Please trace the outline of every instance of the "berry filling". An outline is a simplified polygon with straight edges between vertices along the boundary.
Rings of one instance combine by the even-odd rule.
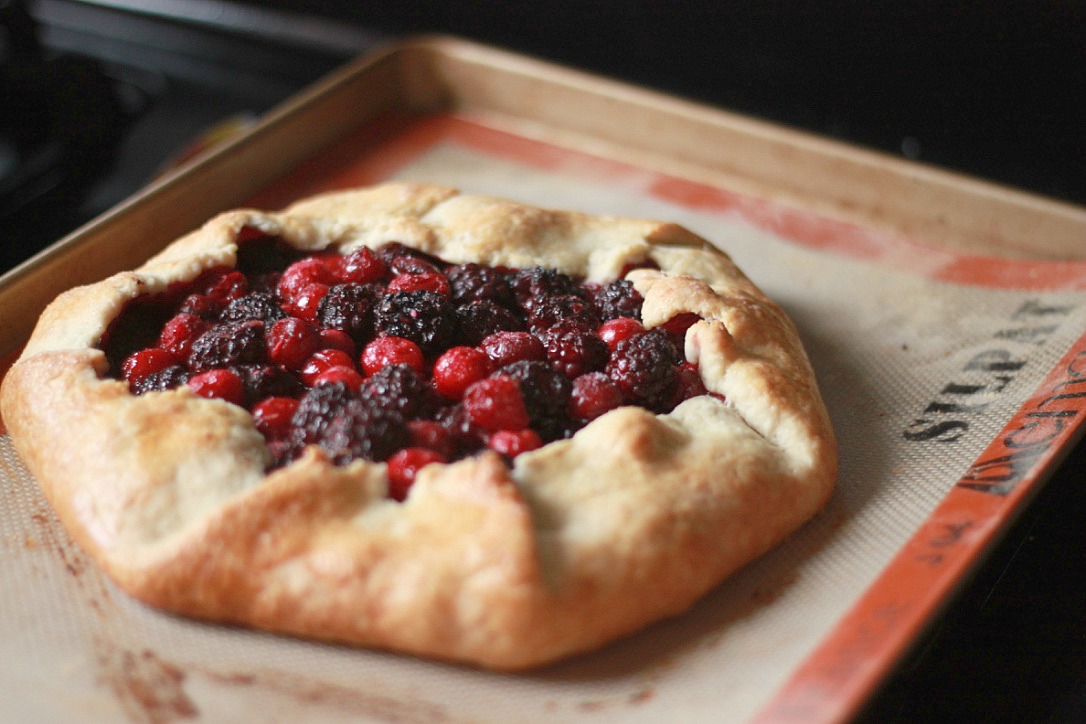
[[[683,333],[700,317],[684,313],[653,330],[641,325],[642,296],[624,279],[598,285],[551,268],[514,269],[469,263],[455,265],[393,241],[376,250],[307,255],[276,239],[247,228],[239,244],[237,269],[210,269],[191,281],[131,301],[100,341],[114,375],[138,395],[187,385],[198,395],[246,407],[268,444],[274,469],[296,460],[307,446],[317,445],[339,466],[359,459],[388,463],[389,497],[403,501],[420,469],[431,463],[451,462],[489,447],[509,460],[554,440],[568,437],[592,420],[622,405],[638,405],[657,413],[667,412],[686,399],[707,393],[695,366],[683,359]]]

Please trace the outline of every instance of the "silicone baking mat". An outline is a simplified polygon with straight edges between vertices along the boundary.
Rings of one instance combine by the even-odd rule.
[[[13,721],[365,721],[430,722],[835,720],[853,712],[941,607],[962,576],[1042,481],[1048,464],[1077,437],[1086,388],[1086,263],[999,260],[948,252],[905,237],[869,231],[776,204],[517,136],[469,115],[395,116],[361,129],[253,198],[251,204],[274,208],[311,193],[392,178],[436,183],[539,205],[680,222],[724,249],[796,322],[813,363],[839,439],[841,464],[838,486],[827,509],[795,535],[718,587],[688,612],[592,654],[526,674],[501,675],[389,654],[320,644],[184,620],[148,609],[121,594],[68,539],[4,436],[0,440],[0,706]]]

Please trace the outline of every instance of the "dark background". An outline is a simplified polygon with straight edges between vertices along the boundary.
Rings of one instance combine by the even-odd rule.
[[[1061,200],[1086,206],[1086,8],[1075,2],[784,3],[780,2],[414,2],[223,3],[206,1],[141,3],[0,0],[0,270],[13,265],[123,199],[209,127],[236,113],[258,114],[352,57],[390,39],[431,31],[459,35]],[[1081,444],[866,711],[865,721],[1086,721],[1086,451]]]

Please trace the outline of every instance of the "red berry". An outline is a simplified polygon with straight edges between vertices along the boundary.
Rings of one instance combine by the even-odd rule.
[[[363,284],[380,281],[387,271],[387,266],[371,249],[364,247],[360,248],[343,257],[339,262],[336,269],[338,279],[345,283],[352,283]]]
[[[199,373],[190,378],[187,384],[197,395],[207,398],[220,399],[239,405],[243,404],[244,394],[244,384],[240,376],[232,370],[223,368],[218,368]]]
[[[451,293],[448,281],[441,273],[405,273],[395,277],[388,283],[388,292],[405,291],[428,291],[442,294],[447,296]]]
[[[353,358],[356,353],[357,346],[352,338],[344,330],[328,328],[319,330],[320,344],[321,349],[336,349],[344,352]]]
[[[414,342],[405,338],[394,336],[383,336],[373,340],[364,347],[360,360],[363,370],[369,375],[373,375],[385,367],[396,364],[406,364],[421,373],[425,371],[425,360],[421,348]]]
[[[283,302],[283,307],[287,312],[305,320],[315,322],[318,318],[319,305],[322,299],[328,294],[330,287],[326,284],[314,282],[303,286],[293,298]]]
[[[676,405],[681,402],[692,397],[706,394],[707,390],[701,378],[696,365],[686,360],[677,368],[678,380],[674,393],[674,401]]]
[[[433,450],[425,448],[409,447],[400,450],[392,455],[387,461],[389,481],[389,497],[398,501],[404,500],[419,471],[428,464],[445,462],[445,457]]]
[[[169,351],[179,359],[186,359],[191,349],[192,342],[204,332],[208,327],[207,323],[196,315],[187,313],[179,313],[168,321],[164,326],[159,337],[158,346]]]
[[[473,383],[464,393],[463,404],[470,421],[482,429],[493,432],[499,430],[521,430],[529,425],[529,417],[517,381],[506,375],[498,375]]]
[[[645,331],[643,325],[638,320],[628,317],[619,317],[605,322],[599,327],[597,334],[607,345],[612,352],[620,341]]]
[[[314,353],[302,366],[299,371],[299,375],[305,385],[312,387],[319,375],[330,368],[339,366],[353,368],[353,357],[340,350],[334,349],[322,349]]]
[[[254,406],[252,411],[257,428],[265,437],[273,439],[285,439],[290,432],[292,418],[299,405],[299,400],[287,397],[270,397],[261,401]]]
[[[121,369],[122,376],[129,382],[134,383],[149,375],[163,370],[179,363],[178,358],[170,352],[159,347],[141,349],[131,354],[122,362]]]
[[[701,318],[698,314],[690,312],[685,312],[677,315],[658,326],[674,337],[684,337],[687,331],[692,325],[701,320]]]
[[[290,303],[296,298],[305,286],[314,283],[322,284],[326,287],[336,283],[336,279],[328,265],[318,257],[309,257],[293,263],[285,269],[278,282],[276,291],[280,301],[285,304]]]
[[[327,369],[316,376],[313,383],[314,387],[325,384],[340,383],[344,384],[353,391],[357,391],[362,385],[364,380],[360,374],[351,366],[335,366]]]
[[[491,434],[488,440],[488,446],[492,449],[506,457],[512,459],[524,452],[536,449],[542,446],[542,440],[536,432],[530,429],[516,430],[500,430]]]
[[[427,420],[415,420],[407,422],[410,435],[412,447],[426,448],[437,451],[449,459],[455,451],[455,445],[449,430],[438,422]]]
[[[320,348],[321,341],[318,329],[313,323],[293,317],[286,317],[275,322],[267,330],[266,337],[268,357],[271,362],[293,370],[301,368],[312,354]]]
[[[485,353],[473,347],[459,346],[448,349],[436,360],[433,370],[433,383],[438,392],[445,397],[452,400],[460,400],[470,385],[488,376],[493,370],[493,362]]]
[[[543,344],[536,336],[528,332],[512,331],[505,331],[492,334],[484,338],[478,347],[490,357],[498,368],[520,361],[546,360],[546,354]]]
[[[593,372],[576,377],[573,382],[569,406],[570,415],[576,419],[591,420],[623,404],[624,396],[617,384],[604,373],[600,372]]]
[[[244,296],[248,291],[248,281],[244,274],[238,271],[230,271],[222,274],[214,283],[207,287],[206,293],[208,297],[222,304]]]

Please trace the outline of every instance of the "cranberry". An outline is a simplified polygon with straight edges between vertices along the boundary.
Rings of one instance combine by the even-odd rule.
[[[289,369],[300,369],[310,356],[320,348],[321,341],[317,327],[312,323],[291,316],[274,322],[267,331],[266,338],[268,359],[273,363],[280,364]]]
[[[536,449],[542,446],[542,440],[536,432],[530,429],[516,430],[500,430],[491,434],[488,439],[488,446],[497,452],[510,459],[517,457],[521,453]]]
[[[244,385],[240,376],[231,369],[212,369],[192,376],[187,384],[197,395],[207,398],[220,399],[242,406],[244,398]]]
[[[361,375],[355,370],[353,366],[341,366],[331,366],[318,374],[313,381],[313,386],[318,386],[339,383],[344,385],[355,392],[360,389],[364,381]]]
[[[372,250],[366,247],[362,247],[343,257],[336,269],[338,281],[346,283],[367,284],[381,281],[387,271],[387,266]]]
[[[529,360],[546,360],[546,353],[543,345],[536,336],[528,332],[509,331],[495,333],[488,336],[480,342],[479,347],[494,361],[496,366],[500,367],[520,361]]]
[[[429,420],[415,420],[407,422],[410,435],[410,446],[428,448],[436,451],[448,459],[453,457],[455,450],[455,445],[449,430],[438,422]]]
[[[433,272],[425,273],[408,273],[397,275],[388,283],[387,288],[389,292],[430,291],[448,296],[450,292],[448,281],[442,274]]]
[[[163,327],[158,342],[158,346],[169,351],[177,358],[182,360],[187,358],[194,340],[207,330],[208,326],[206,322],[198,316],[187,313],[179,313],[169,320]]]
[[[293,263],[285,269],[279,280],[276,291],[279,299],[284,305],[292,304],[304,288],[309,285],[315,283],[328,287],[336,283],[335,277],[328,265],[318,257],[309,257]]]
[[[696,365],[690,362],[683,362],[677,369],[678,379],[674,393],[674,405],[690,398],[706,394],[707,390],[701,378]]]
[[[432,374],[434,386],[439,393],[451,400],[460,400],[469,386],[489,375],[493,370],[493,362],[485,353],[472,347],[460,346],[451,348],[442,354],[435,362]]]
[[[346,332],[336,329],[320,329],[318,333],[322,349],[336,349],[344,352],[352,357],[356,354],[357,346],[354,341]]]
[[[290,434],[292,417],[297,410],[299,403],[296,399],[285,397],[269,397],[257,403],[253,408],[254,421],[258,430],[267,438],[284,439]]]
[[[216,319],[223,308],[220,303],[208,296],[203,294],[191,294],[184,298],[179,307],[179,312],[193,315],[205,320],[212,321]]]
[[[570,415],[575,418],[586,420],[591,420],[623,404],[624,400],[623,392],[613,380],[602,372],[592,372],[573,379],[569,405]]]
[[[517,380],[506,375],[498,375],[472,384],[464,393],[464,408],[470,420],[481,428],[492,432],[500,430],[521,430],[529,425],[529,417],[521,393],[520,385]]]
[[[690,312],[685,312],[672,317],[668,320],[660,325],[659,328],[671,335],[680,338],[684,337],[687,331],[692,325],[701,320],[701,318],[698,314]]]
[[[153,347],[140,350],[131,354],[122,362],[121,369],[122,376],[131,383],[135,383],[147,376],[164,370],[179,363],[178,359],[170,352],[159,347]]]
[[[305,285],[288,301],[283,303],[284,308],[292,314],[308,321],[317,321],[322,302],[331,289],[327,284],[313,282]]]
[[[361,366],[368,375],[375,374],[387,366],[398,364],[406,364],[421,373],[425,371],[425,360],[422,351],[417,344],[408,339],[393,336],[377,337],[366,346],[361,355]]]
[[[415,447],[407,447],[393,454],[388,460],[389,496],[393,499],[399,501],[404,500],[418,473],[425,466],[434,463],[442,463],[446,461],[443,455],[432,449]]]
[[[321,373],[332,367],[353,367],[353,356],[349,355],[341,350],[333,349],[322,349],[314,353],[301,367],[299,371],[302,382],[306,385],[312,387]]]
[[[206,288],[206,295],[221,304],[225,304],[244,296],[248,290],[248,281],[243,273],[236,271],[230,271],[224,273],[212,284]]]
[[[628,317],[619,317],[605,322],[599,327],[597,334],[607,345],[609,349],[613,352],[618,343],[630,337],[645,332],[644,327],[638,320]]]

